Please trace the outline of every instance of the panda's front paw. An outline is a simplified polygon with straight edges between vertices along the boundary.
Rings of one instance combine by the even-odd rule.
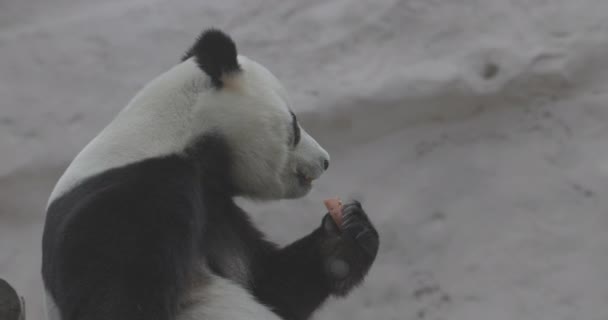
[[[363,280],[376,257],[379,245],[379,238],[378,233],[370,221],[359,202],[353,202],[343,206],[341,226],[337,226],[329,214],[324,217],[322,225],[323,235],[321,242],[321,252],[324,258],[324,268],[333,293],[337,295],[345,295]]]

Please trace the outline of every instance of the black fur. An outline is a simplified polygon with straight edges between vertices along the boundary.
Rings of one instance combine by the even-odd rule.
[[[309,235],[282,249],[265,240],[262,233],[252,225],[246,213],[234,203],[233,196],[237,191],[231,182],[229,149],[220,135],[208,135],[203,138],[184,155],[173,155],[145,160],[108,171],[87,179],[51,203],[48,210],[43,239],[43,281],[59,308],[63,320],[173,320],[180,307],[180,297],[202,278],[200,262],[206,261],[212,272],[235,281],[247,289],[259,300],[283,318],[293,320],[307,319],[330,294],[343,295],[362,280],[374,259],[378,248],[377,233],[358,204],[346,207],[344,224],[339,229],[327,214],[320,226]],[[346,277],[336,277],[328,268],[328,261],[339,259],[349,264],[351,271]],[[248,268],[245,273],[230,267],[230,263],[238,259]]]
[[[22,307],[22,301],[15,290],[6,280],[0,279],[0,319],[5,320],[23,320],[25,310]]]
[[[214,29],[210,29],[203,32],[198,38],[190,49],[186,53],[182,59],[182,61],[194,56],[199,67],[211,78],[213,84],[217,89],[223,86],[222,76],[230,73],[239,71],[240,67],[237,60],[237,50],[235,45],[231,38],[221,31]]]

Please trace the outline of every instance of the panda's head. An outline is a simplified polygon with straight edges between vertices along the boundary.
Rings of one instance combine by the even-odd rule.
[[[221,187],[234,195],[263,200],[301,197],[310,191],[312,182],[326,170],[329,164],[329,155],[299,124],[292,110],[285,90],[279,81],[263,66],[243,56],[238,55],[233,41],[221,31],[211,29],[202,33],[180,63],[147,84],[102,132],[98,135],[80,152],[61,177],[51,195],[49,202],[78,185],[81,181],[115,168],[172,155],[186,155],[214,174],[202,176],[203,182],[210,186],[225,184]],[[210,139],[221,142],[222,148],[206,148],[198,142]],[[223,164],[209,167],[210,162]]]
[[[202,76],[189,88],[197,91],[194,103],[190,111],[189,122],[195,137],[208,134],[219,134],[227,143],[230,155],[230,168],[232,183],[239,195],[256,199],[276,199],[301,197],[309,192],[312,181],[318,178],[329,166],[329,155],[300,125],[291,107],[285,90],[277,78],[261,65],[243,56],[237,55],[235,44],[227,35],[217,30],[208,30],[203,33],[184,57],[182,64],[191,64],[197,67]],[[203,149],[201,157],[206,156]]]

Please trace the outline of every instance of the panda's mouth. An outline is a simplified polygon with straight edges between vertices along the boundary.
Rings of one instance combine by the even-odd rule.
[[[307,175],[299,171],[295,173],[300,184],[304,186],[308,186],[311,185],[314,178]]]

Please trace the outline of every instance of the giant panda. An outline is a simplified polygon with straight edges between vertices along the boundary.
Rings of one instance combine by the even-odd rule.
[[[229,36],[217,29],[208,29],[199,36],[180,63],[147,84],[114,119],[76,157],[58,181],[49,199],[43,237],[42,274],[46,292],[47,311],[51,320],[306,320],[331,296],[344,296],[361,283],[377,256],[379,235],[359,202],[345,203],[342,223],[338,226],[326,212],[317,228],[306,236],[282,248],[266,239],[235,201],[235,196],[264,201],[304,197],[311,188],[311,183],[328,168],[330,156],[299,124],[292,110],[284,87],[265,67],[237,53],[236,46]]]

